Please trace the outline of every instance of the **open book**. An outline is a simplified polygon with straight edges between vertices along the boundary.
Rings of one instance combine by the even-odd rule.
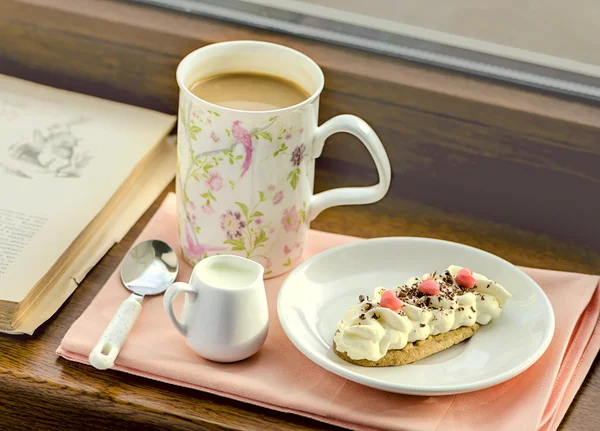
[[[14,333],[31,333],[54,313],[75,289],[88,272],[115,242],[119,241],[174,177],[176,166],[176,149],[173,141],[165,138],[174,125],[175,117],[152,111],[40,85],[0,74],[0,331]]]

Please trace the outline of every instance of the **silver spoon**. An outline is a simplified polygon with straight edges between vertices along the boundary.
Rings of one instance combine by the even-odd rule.
[[[90,363],[96,368],[102,370],[112,368],[120,350],[133,326],[141,310],[144,295],[154,295],[163,293],[175,280],[178,272],[178,258],[170,245],[160,240],[148,240],[138,244],[128,252],[121,265],[121,279],[125,287],[133,292],[120,306],[89,356]]]

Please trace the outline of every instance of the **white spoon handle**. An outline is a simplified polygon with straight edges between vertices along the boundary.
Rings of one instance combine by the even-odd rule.
[[[142,306],[143,297],[134,293],[129,296],[120,306],[97,343],[89,355],[89,362],[96,368],[102,370],[112,368],[120,350],[133,326],[141,310]]]

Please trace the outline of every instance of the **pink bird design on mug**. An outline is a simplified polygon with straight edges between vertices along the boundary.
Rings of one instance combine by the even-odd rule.
[[[253,148],[253,144],[251,135],[249,131],[243,127],[241,121],[238,120],[233,122],[232,127],[232,134],[236,141],[244,147],[245,155],[243,163],[240,177],[243,177],[248,170],[251,164],[252,158]]]
[[[223,251],[227,248],[225,247],[211,247],[207,245],[198,243],[196,239],[192,237],[192,236],[188,227],[186,230],[186,237],[187,241],[186,250],[186,254],[195,258],[200,259],[208,252]]]
[[[211,150],[199,153],[195,156],[199,157],[212,156],[218,154],[222,154],[235,149],[239,145],[243,146],[245,154],[240,175],[240,179],[244,176],[251,166],[254,147],[252,137],[256,134],[264,131],[270,127],[278,117],[272,117],[268,123],[261,127],[249,130],[243,126],[242,120],[236,120],[232,122],[231,133],[233,141],[228,147],[216,150]],[[185,184],[183,184],[183,188],[185,189]]]

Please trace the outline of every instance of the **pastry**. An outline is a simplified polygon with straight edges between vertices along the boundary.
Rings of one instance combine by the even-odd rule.
[[[447,332],[429,336],[424,340],[420,340],[413,342],[408,342],[403,349],[390,349],[383,357],[376,361],[364,359],[359,359],[355,360],[349,357],[347,353],[338,351],[334,341],[334,350],[337,355],[348,362],[358,365],[370,367],[395,366],[408,364],[424,358],[444,350],[469,338],[475,334],[480,327],[477,323],[470,326],[464,326]]]
[[[373,297],[360,295],[358,304],[349,308],[338,325],[333,344],[336,354],[348,362],[364,366],[391,366],[408,364],[446,349],[471,337],[480,327],[499,317],[503,306],[511,296],[501,285],[480,274],[474,273],[469,269],[452,265],[442,273],[425,274],[421,277],[410,278],[404,285],[393,289],[376,288]]]

